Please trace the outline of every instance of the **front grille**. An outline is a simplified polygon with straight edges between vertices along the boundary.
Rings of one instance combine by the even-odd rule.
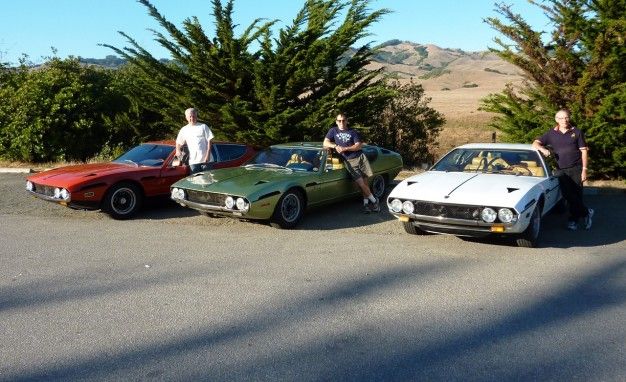
[[[33,183],[33,189],[32,191],[38,194],[50,197],[54,197],[54,193],[55,187],[47,186]]]
[[[452,205],[419,201],[413,201],[415,208],[414,214],[419,215],[438,217],[455,219],[474,220],[476,221],[481,220],[481,208],[474,206]]]
[[[224,206],[227,195],[215,193],[197,191],[193,190],[186,190],[187,195],[187,199],[192,202],[201,204],[217,206]]]

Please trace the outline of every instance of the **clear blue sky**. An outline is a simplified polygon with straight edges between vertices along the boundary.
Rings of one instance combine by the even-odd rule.
[[[97,44],[104,43],[119,47],[127,46],[125,39],[116,32],[123,30],[158,58],[168,57],[167,52],[154,42],[150,28],[160,30],[160,26],[148,15],[145,7],[134,0],[0,0],[0,62],[17,63],[18,58],[27,53],[32,62],[41,62],[43,57],[52,55],[52,47],[56,48],[58,57],[77,56],[101,59],[114,52]],[[371,0],[371,9],[387,8],[393,11],[370,29],[371,35],[367,42],[379,43],[392,39],[406,40],[424,44],[434,44],[444,48],[458,48],[468,51],[479,51],[495,46],[492,39],[498,34],[482,21],[485,17],[497,16],[493,0]],[[305,0],[234,0],[234,20],[240,26],[239,33],[256,18],[279,19],[278,27],[289,25]],[[199,18],[206,31],[212,34],[213,26],[211,0],[151,0],[157,9],[170,21],[179,27],[185,18],[195,16]],[[547,29],[548,25],[545,17],[539,8],[530,4],[525,0],[508,0],[515,12],[522,14],[531,25],[538,29]]]

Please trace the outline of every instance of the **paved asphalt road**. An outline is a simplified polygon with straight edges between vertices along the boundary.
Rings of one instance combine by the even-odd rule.
[[[625,381],[626,373],[626,194],[590,195],[587,200],[597,211],[592,231],[567,232],[563,228],[564,216],[550,215],[544,221],[542,249],[518,249],[505,242],[469,241],[450,236],[409,236],[386,211],[376,215],[361,215],[356,201],[308,213],[298,230],[281,231],[262,224],[225,219],[211,219],[172,205],[148,207],[136,220],[119,222],[97,212],[74,211],[26,196],[22,174],[0,174],[0,380],[230,380],[237,381],[268,380],[293,381],[434,380],[483,381],[540,380]]]

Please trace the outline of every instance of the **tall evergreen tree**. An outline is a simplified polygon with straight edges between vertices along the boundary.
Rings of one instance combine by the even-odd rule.
[[[355,123],[369,121],[394,94],[383,82],[378,72],[365,70],[373,51],[367,44],[350,54],[351,46],[366,35],[366,29],[388,10],[367,11],[368,0],[353,0],[346,2],[331,0],[307,0],[290,26],[280,29],[276,39],[272,39],[273,20],[262,24],[256,19],[239,37],[235,36],[232,16],[233,0],[228,0],[224,6],[220,0],[212,0],[216,28],[214,39],[207,36],[196,17],[185,19],[182,31],[165,19],[148,0],[139,0],[166,31],[168,36],[154,30],[158,42],[170,52],[173,61],[164,62],[155,58],[128,35],[122,32],[132,46],[121,49],[106,45],[128,60],[143,73],[140,80],[144,88],[157,95],[156,100],[168,105],[161,108],[166,123],[171,123],[173,131],[179,127],[181,111],[192,105],[200,109],[200,117],[208,122],[219,137],[262,144],[298,140],[320,139],[326,127],[331,124],[336,110],[341,109],[351,114]],[[259,42],[257,51],[252,51],[254,41]],[[343,14],[341,22],[336,21]]]
[[[523,142],[530,142],[555,123],[553,117],[556,110],[565,107],[572,110],[575,124],[586,133],[592,159],[592,169],[595,175],[614,175],[623,176],[626,172],[626,148],[623,143],[626,138],[626,23],[626,0],[550,0],[540,4],[530,1],[542,8],[554,28],[546,44],[542,38],[543,32],[533,30],[521,15],[514,13],[510,5],[496,4],[496,10],[506,19],[489,18],[485,21],[513,43],[498,38],[494,41],[501,49],[491,49],[505,60],[512,63],[521,69],[526,80],[521,87],[508,86],[502,93],[489,96],[483,100],[482,109],[498,114],[491,125],[507,134],[509,140]]]

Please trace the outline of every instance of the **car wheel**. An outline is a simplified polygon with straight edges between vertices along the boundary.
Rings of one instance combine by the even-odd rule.
[[[526,247],[531,248],[536,246],[540,231],[541,226],[541,222],[540,205],[532,213],[529,224],[525,231],[516,239],[516,242],[519,247]]]
[[[105,197],[103,209],[106,212],[114,219],[122,220],[131,218],[140,208],[143,200],[142,194],[140,190],[136,185],[129,183],[119,183],[112,186],[108,191]]]
[[[303,214],[304,210],[304,199],[301,192],[297,190],[288,190],[280,199],[276,206],[272,217],[270,221],[270,225],[275,228],[290,229],[296,226]]]
[[[424,235],[428,234],[428,233],[422,230],[410,222],[402,222],[404,230],[408,233],[414,235]]]
[[[385,178],[381,175],[375,175],[372,180],[371,185],[371,191],[374,196],[378,199],[380,200],[384,195],[386,190],[386,182]]]

